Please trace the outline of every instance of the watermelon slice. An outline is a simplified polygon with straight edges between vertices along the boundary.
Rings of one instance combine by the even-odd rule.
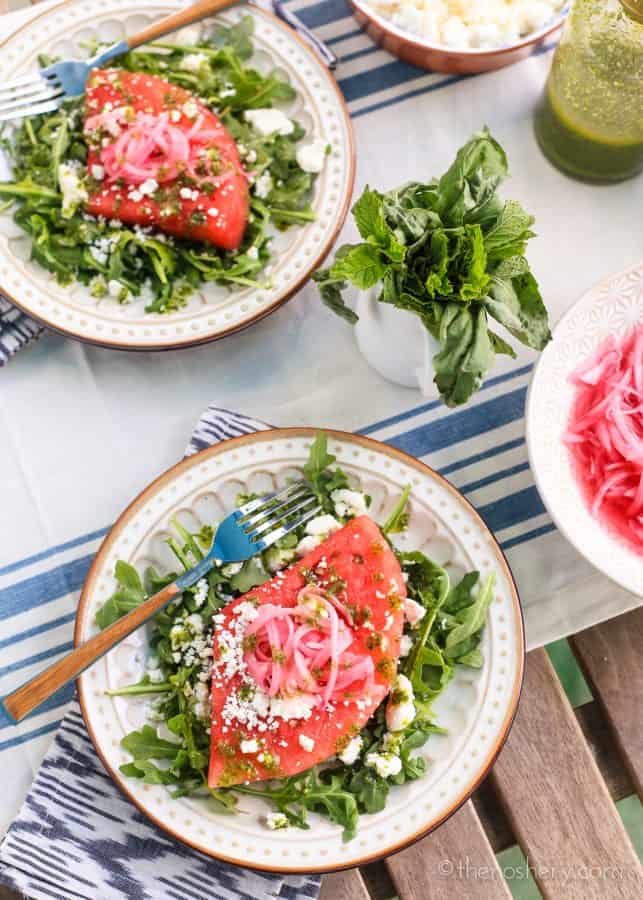
[[[403,605],[406,589],[399,563],[375,523],[365,515],[351,521],[293,566],[226,606],[215,618],[212,688],[212,717],[209,783],[212,788],[296,774],[342,751],[367,722],[390,689],[397,668],[403,624]]]
[[[239,248],[248,221],[249,197],[247,181],[234,140],[215,114],[190,92],[157,76],[114,69],[94,70],[88,82],[85,105],[85,135],[89,148],[87,163],[90,187],[86,210],[93,215],[114,219],[133,225],[150,226],[176,237],[202,241],[230,250]]]

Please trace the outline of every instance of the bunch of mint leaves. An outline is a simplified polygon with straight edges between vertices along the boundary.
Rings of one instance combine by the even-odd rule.
[[[362,291],[380,285],[379,301],[415,313],[441,347],[433,359],[435,382],[446,406],[464,405],[481,385],[497,354],[516,355],[510,344],[489,328],[489,317],[497,320],[517,341],[541,351],[550,339],[548,315],[536,280],[524,255],[534,219],[514,200],[501,201],[496,190],[508,173],[507,157],[486,128],[475,135],[461,148],[446,174],[427,183],[412,182],[382,194],[367,187],[351,211],[363,242],[339,247],[332,265],[313,274],[325,305],[354,325],[358,317],[342,298],[350,283]]]

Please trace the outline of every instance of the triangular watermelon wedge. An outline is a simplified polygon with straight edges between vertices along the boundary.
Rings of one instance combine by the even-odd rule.
[[[215,618],[211,743],[209,784],[212,788],[294,775],[342,751],[367,722],[388,692],[397,670],[403,624],[403,603],[407,592],[399,563],[375,523],[364,515],[351,521],[293,566],[226,606]],[[332,645],[338,664],[331,675],[331,662],[323,656]],[[329,696],[330,678],[336,681]],[[300,687],[292,689],[295,680],[300,679]]]
[[[234,139],[215,114],[190,92],[155,75],[115,69],[93,70],[87,85],[85,104],[85,137],[89,146],[87,169],[92,187],[86,207],[88,213],[133,225],[150,226],[175,237],[207,242],[227,250],[238,249],[250,214],[248,184]]]

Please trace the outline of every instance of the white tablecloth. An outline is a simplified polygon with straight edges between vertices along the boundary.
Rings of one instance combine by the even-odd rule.
[[[206,347],[163,354],[133,354],[95,349],[49,334],[18,354],[0,373],[0,694],[4,694],[61,653],[69,644],[78,586],[104,529],[150,480],[178,459],[199,413],[212,402],[282,425],[311,424],[357,430],[394,442],[444,471],[482,511],[504,545],[517,578],[525,610],[528,646],[537,646],[633,607],[638,602],[592,569],[554,529],[542,507],[527,466],[522,413],[532,355],[524,350],[517,361],[502,362],[493,375],[506,375],[479,393],[467,413],[428,406],[417,391],[391,386],[370,370],[356,351],[350,327],[323,308],[310,285],[282,309],[244,333]],[[503,71],[463,80],[424,73],[393,60],[359,31],[344,0],[311,3],[298,0],[290,4],[343,58],[337,73],[354,118],[358,165],[356,193],[367,183],[383,188],[441,173],[470,134],[486,123],[508,153],[512,175],[504,190],[535,214],[538,236],[530,245],[529,256],[554,321],[594,282],[641,259],[643,178],[610,187],[593,187],[567,179],[543,160],[532,135],[532,113],[552,58],[548,51]],[[10,797],[3,797],[0,825],[12,817],[64,708],[57,706],[16,727],[0,724],[0,747],[11,759]],[[0,18],[0,33],[25,12]],[[342,238],[355,236],[349,222]]]

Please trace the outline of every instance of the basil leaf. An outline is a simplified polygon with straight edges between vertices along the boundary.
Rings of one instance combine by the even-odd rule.
[[[484,302],[485,307],[489,314],[503,325],[510,333],[524,344],[538,350],[542,350],[551,338],[547,311],[535,279],[529,270],[526,260],[521,256],[502,261],[492,273],[488,296]]]
[[[449,303],[444,309],[440,322],[440,337],[441,349],[434,357],[435,382],[446,405],[455,406],[466,402],[479,387],[484,377],[493,364],[495,354],[488,332],[485,311],[482,307],[463,307],[455,303]]]

